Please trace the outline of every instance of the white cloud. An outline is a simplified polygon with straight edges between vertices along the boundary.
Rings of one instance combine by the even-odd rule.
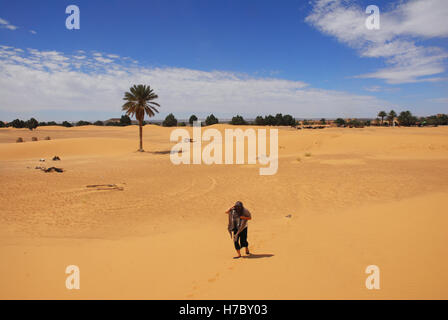
[[[368,87],[365,87],[364,90],[371,92],[378,92],[382,91],[382,88],[379,86],[372,86]]]
[[[30,30],[30,33],[32,34],[36,34],[38,33],[34,30]]]
[[[441,98],[437,98],[431,99],[428,101],[432,102],[446,104],[448,104],[448,97],[443,97]]]
[[[10,22],[4,19],[0,18],[0,28],[5,28],[10,30],[14,30],[18,29],[18,27],[9,23]]]
[[[133,84],[150,84],[159,96],[159,101],[162,105],[161,112],[172,112],[176,114],[208,114],[212,112],[218,116],[227,117],[238,113],[248,116],[281,112],[300,117],[371,116],[380,108],[391,105],[372,96],[352,94],[346,92],[313,88],[301,81],[292,81],[275,78],[261,78],[233,72],[219,71],[203,71],[180,68],[151,68],[140,66],[131,59],[119,58],[106,64],[97,60],[103,58],[95,54],[77,52],[73,56],[56,51],[41,51],[31,48],[22,53],[8,46],[0,46],[0,94],[2,101],[0,108],[5,111],[30,112],[41,110],[91,111],[120,112],[124,93]]]
[[[375,85],[374,86],[370,86],[364,87],[364,90],[371,92],[395,92],[400,90],[400,88],[394,88],[386,87]]]
[[[358,78],[380,78],[391,84],[421,82],[433,82],[446,80],[442,77],[433,76],[445,72],[444,60],[448,58],[448,54],[445,50],[435,47],[426,47],[422,45],[416,45],[417,41],[423,41],[430,38],[448,37],[448,8],[446,0],[416,0],[404,2],[400,2],[389,11],[385,11],[380,8],[380,30],[369,30],[364,26],[367,15],[364,8],[354,5],[351,1],[337,0],[315,0],[313,4],[313,8],[306,21],[322,32],[334,36],[341,42],[359,51],[361,57],[384,58],[388,67],[367,74],[359,75]]]
[[[114,61],[111,59],[109,59],[101,57],[95,57],[95,60],[102,63],[110,63]]]

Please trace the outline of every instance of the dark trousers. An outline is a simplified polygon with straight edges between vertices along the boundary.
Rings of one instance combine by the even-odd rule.
[[[248,247],[247,236],[247,227],[241,231],[237,237],[236,241],[234,243],[236,251],[237,250],[239,250],[244,247]],[[233,233],[236,234],[238,230],[234,228]]]

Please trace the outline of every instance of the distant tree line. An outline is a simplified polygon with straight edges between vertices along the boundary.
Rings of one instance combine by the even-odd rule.
[[[263,126],[267,125],[268,126],[295,126],[297,123],[295,119],[295,118],[288,114],[284,115],[283,116],[280,112],[274,116],[272,115],[268,115],[264,117],[260,116],[256,116],[254,123],[256,125]]]
[[[25,121],[18,119],[16,119],[8,123],[4,123],[3,121],[0,121],[0,127],[26,128],[33,130],[39,126],[43,127],[44,126],[61,126],[65,127],[82,126],[88,125],[103,126],[105,125],[110,126],[127,126],[132,124],[130,117],[127,115],[122,115],[119,122],[108,122],[106,125],[104,121],[99,121],[92,122],[81,120],[75,123],[67,122],[69,121],[64,121],[61,123],[56,123],[55,121],[43,122],[39,122],[34,118],[28,119],[30,120]]]
[[[371,124],[371,120],[367,120],[353,119],[346,120],[341,118],[337,118],[334,122],[339,127],[348,127],[353,128],[351,127],[360,128],[367,126],[370,126]]]
[[[430,125],[434,126],[443,125],[448,125],[448,115],[446,114],[441,114],[440,116],[434,115],[427,117],[425,117],[421,118],[423,126],[424,125]]]
[[[380,125],[385,126],[390,126],[396,123],[401,126],[429,126],[448,125],[448,114],[443,114],[433,115],[426,117],[417,117],[412,114],[410,110],[400,112],[398,115],[394,110],[391,110],[388,114],[384,111],[380,111],[378,114],[379,119],[381,119]],[[386,118],[388,122],[384,122],[384,118]]]
[[[431,126],[448,125],[448,114],[443,114],[433,115],[425,117],[416,117],[409,111],[403,111],[398,114],[392,109],[390,112],[380,111],[377,116],[375,123],[373,124],[370,119],[365,120],[359,119],[348,119],[338,118],[333,121],[338,127],[361,127],[375,125],[380,126],[390,126],[395,123],[401,126]],[[67,127],[91,125],[100,126],[127,126],[132,124],[130,117],[127,115],[123,115],[118,122],[111,121],[107,122],[99,121],[92,122],[81,120],[75,123],[64,121],[60,124],[53,121],[45,122],[38,122],[34,117],[26,121],[16,119],[8,123],[0,121],[0,127],[27,128],[32,130],[40,126],[62,126]],[[257,116],[254,121],[246,121],[241,115],[237,115],[232,118],[229,123],[233,125],[247,125],[252,124],[260,126],[295,126],[299,123],[289,114],[283,115],[279,113],[275,115]],[[160,125],[167,127],[184,126],[188,125],[184,122],[179,122],[171,112]],[[201,125],[208,126],[219,123],[219,119],[211,113]],[[317,123],[317,121],[307,120],[303,120],[301,125],[306,126]],[[189,125],[193,125],[193,121],[198,121],[197,115],[191,115],[188,121]],[[318,123],[322,125],[326,125],[330,122],[323,117]],[[143,125],[148,124],[143,121]]]
[[[162,126],[170,127],[177,126],[186,126],[186,122],[178,122],[177,118],[171,113],[165,118],[166,119],[162,122]],[[218,124],[219,122],[218,118],[217,118],[212,114],[208,116],[207,116],[205,120],[201,125],[205,125],[209,126],[214,124]],[[199,121],[196,115],[191,115],[188,122],[190,126],[191,124],[192,126],[195,121]]]
[[[246,125],[250,124],[261,125],[284,126],[296,126],[296,120],[290,115],[283,115],[279,113],[275,116],[270,115],[263,117],[259,116],[252,122],[246,121],[241,115],[237,115],[232,118],[229,123],[233,125]],[[178,123],[178,121],[174,115],[171,112],[165,119],[162,123],[162,126],[170,127],[175,126],[184,126],[187,124],[183,122]],[[220,123],[218,118],[211,113],[201,124],[202,125],[208,126]],[[195,115],[191,115],[188,122],[190,126],[196,121],[198,121],[198,117]]]
[[[39,125],[38,121],[34,118],[28,119],[30,120],[25,121],[18,119],[16,119],[8,123],[7,124],[2,121],[0,121],[0,128],[3,127],[25,128],[27,128],[30,130],[32,130],[38,127]]]
[[[393,110],[388,113],[381,111],[378,113],[374,123],[369,119],[366,120],[354,119],[345,120],[341,118],[337,118],[334,122],[339,127],[361,127],[375,125],[378,126],[391,126],[395,125],[402,126],[429,126],[448,125],[448,114],[443,114],[433,115],[426,117],[418,117],[413,115],[410,110],[403,111],[398,114]]]

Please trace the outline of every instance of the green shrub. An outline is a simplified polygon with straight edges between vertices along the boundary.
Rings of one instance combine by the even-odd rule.
[[[212,114],[208,116],[207,117],[205,121],[205,123],[207,126],[211,125],[220,123],[219,122],[219,120]]]
[[[8,123],[9,128],[11,126],[15,128],[23,128],[27,125],[26,124],[23,120],[17,119],[13,120],[12,122]]]
[[[120,126],[127,126],[132,124],[132,122],[129,116],[127,115],[122,115],[120,119]]]
[[[162,125],[166,127],[170,127],[177,126],[177,119],[175,117],[171,112],[165,119],[162,124]]]
[[[336,123],[338,127],[345,126],[346,123],[344,119],[340,118],[338,118],[335,120],[335,124]]]
[[[265,122],[262,116],[257,116],[255,119],[255,125],[261,126],[265,125]]]
[[[247,123],[242,116],[238,115],[237,115],[232,118],[231,123],[233,125],[246,125]]]
[[[39,123],[38,122],[35,118],[32,118],[28,120],[25,125],[29,130],[32,130],[38,127]]]
[[[398,117],[398,122],[403,126],[411,126],[416,124],[417,120],[418,119],[414,116],[412,114],[410,111],[402,111]]]
[[[76,125],[76,126],[80,126],[91,125],[91,123],[87,121],[81,120],[77,122]]]
[[[198,121],[198,119],[195,115],[191,115],[193,116],[190,116],[189,120],[189,124],[192,125],[193,125],[194,120],[195,121]]]

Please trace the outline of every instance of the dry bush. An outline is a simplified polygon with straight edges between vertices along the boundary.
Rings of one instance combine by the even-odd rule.
[[[16,143],[19,143],[24,142],[24,141],[22,137],[18,137],[20,138],[17,138]]]
[[[36,137],[32,137],[32,141],[38,141],[38,138]]]

